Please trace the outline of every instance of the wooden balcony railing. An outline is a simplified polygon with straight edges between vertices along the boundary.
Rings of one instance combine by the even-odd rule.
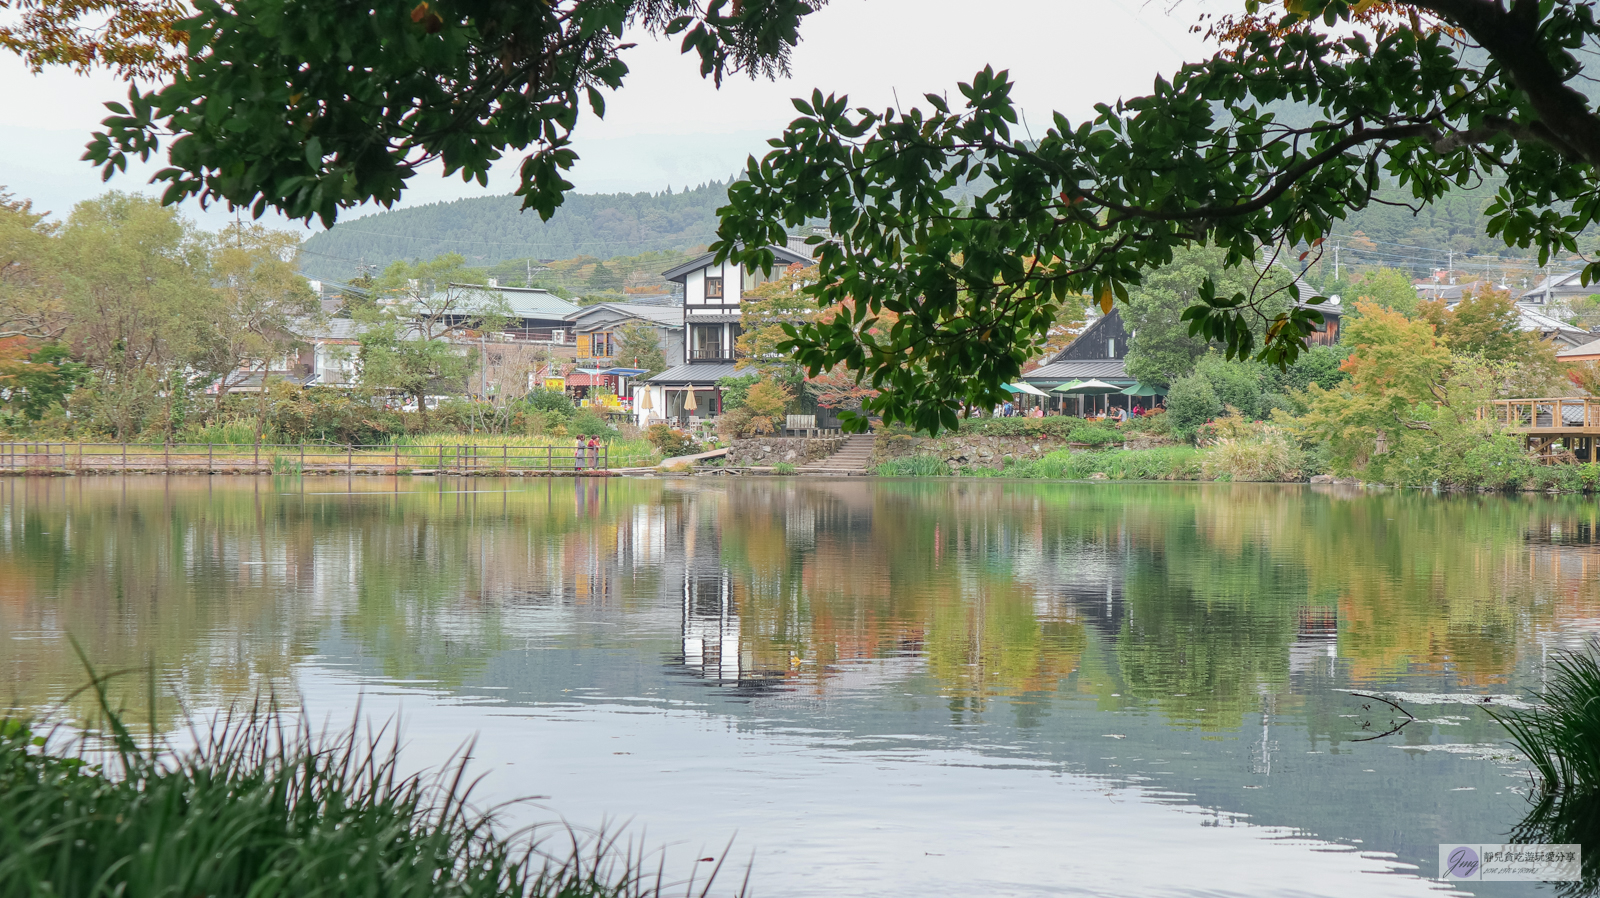
[[[689,361],[725,361],[729,362],[744,358],[744,354],[733,350],[718,348],[707,348],[703,349],[689,349],[688,354]]]
[[[1562,431],[1574,433],[1587,432],[1600,433],[1600,398],[1588,397],[1559,397],[1495,400],[1481,413],[1493,416],[1503,426],[1511,431],[1527,432]]]

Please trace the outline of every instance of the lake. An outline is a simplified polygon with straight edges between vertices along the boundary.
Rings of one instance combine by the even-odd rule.
[[[399,722],[410,768],[439,766],[470,741],[480,804],[530,797],[506,819],[620,828],[682,873],[723,855],[758,896],[921,895],[1424,895],[1451,891],[1435,880],[1439,842],[1503,842],[1527,811],[1527,773],[1480,705],[1513,705],[1539,688],[1552,652],[1584,646],[1600,629],[1598,505],[1581,497],[1444,496],[1295,486],[774,478],[595,479],[170,477],[5,478],[0,491],[0,693],[15,710],[89,714],[73,638],[101,671],[155,666],[155,725],[166,731],[270,691],[317,722]],[[151,722],[144,673],[114,679],[111,693],[140,724]],[[1549,894],[1546,885],[1475,884],[1472,895]]]

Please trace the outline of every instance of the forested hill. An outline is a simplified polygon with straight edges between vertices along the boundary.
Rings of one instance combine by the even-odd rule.
[[[309,277],[342,282],[356,276],[359,263],[381,268],[395,260],[429,259],[447,252],[461,253],[473,267],[487,267],[513,258],[564,259],[579,256],[606,258],[667,250],[683,250],[711,243],[717,224],[715,210],[726,203],[727,182],[714,182],[680,192],[581,195],[571,193],[551,221],[542,222],[537,213],[520,211],[520,198],[510,195],[465,199],[378,213],[345,222],[309,238],[302,247],[302,268]]]

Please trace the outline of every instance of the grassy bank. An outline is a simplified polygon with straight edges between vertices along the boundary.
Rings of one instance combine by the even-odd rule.
[[[427,434],[397,437],[380,444],[353,447],[312,442],[243,444],[77,443],[0,443],[0,470],[49,469],[90,472],[126,470],[188,472],[227,471],[290,474],[349,469],[365,473],[439,469],[489,473],[496,471],[563,471],[577,468],[574,438],[503,435]],[[600,452],[600,464],[613,468],[653,465],[661,459],[657,450],[641,439],[611,439]]]
[[[81,737],[61,750],[20,720],[0,718],[0,790],[9,806],[0,819],[0,895],[159,898],[196,895],[309,896],[375,896],[417,898],[633,898],[659,894],[665,886],[659,873],[644,874],[643,857],[602,836],[585,839],[565,830],[546,844],[527,832],[505,835],[492,814],[472,810],[464,761],[428,778],[399,773],[393,748],[354,735],[321,740],[273,713],[253,713],[217,721],[192,750],[176,754],[144,750],[113,715],[106,734],[110,751],[91,750]]]

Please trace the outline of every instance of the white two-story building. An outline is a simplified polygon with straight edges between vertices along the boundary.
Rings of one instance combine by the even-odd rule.
[[[714,255],[709,253],[662,273],[668,280],[684,286],[682,358],[667,358],[670,369],[635,387],[634,407],[640,426],[665,421],[682,425],[692,418],[709,418],[721,413],[721,398],[717,380],[734,375],[739,362],[735,344],[742,331],[741,303],[750,290],[766,280],[781,277],[790,266],[812,264],[808,246],[772,246],[775,260],[771,277],[727,262],[715,265]],[[693,409],[688,408],[690,391],[694,393]]]

